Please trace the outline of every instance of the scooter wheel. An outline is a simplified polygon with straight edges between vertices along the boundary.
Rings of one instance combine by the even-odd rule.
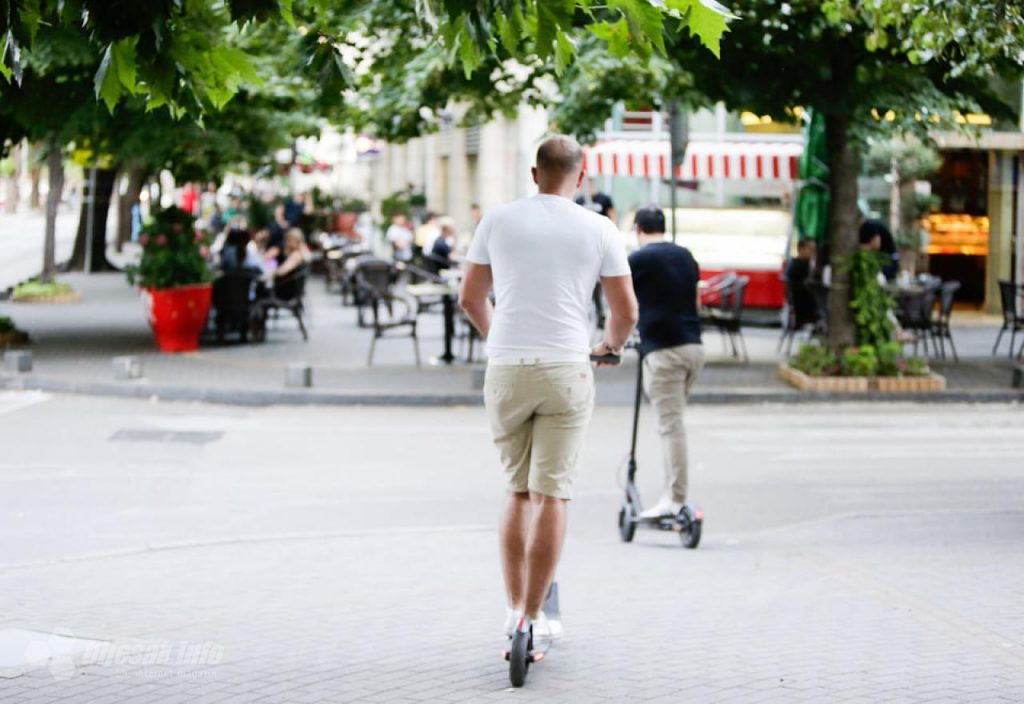
[[[691,521],[687,529],[680,533],[681,540],[683,547],[690,549],[696,549],[700,542],[702,530],[702,520],[697,519]]]
[[[509,677],[512,687],[522,687],[525,683],[527,671],[530,663],[529,651],[530,647],[530,635],[516,630],[512,638],[509,650]]]
[[[636,512],[631,501],[626,501],[620,510],[618,522],[620,537],[623,542],[632,542],[636,528]]]

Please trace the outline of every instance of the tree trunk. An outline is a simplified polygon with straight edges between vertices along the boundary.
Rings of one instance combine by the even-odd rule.
[[[44,252],[41,282],[48,283],[54,279],[56,268],[55,258],[56,234],[56,218],[64,183],[63,157],[59,143],[55,137],[49,141],[47,158],[48,178],[48,192],[46,202]]]
[[[122,170],[127,172],[127,183],[124,192],[119,194],[118,201],[118,214],[116,246],[119,253],[125,243],[131,240],[132,228],[132,208],[139,202],[141,193],[146,181],[146,174],[140,166],[134,163],[130,163]]]
[[[8,157],[11,161],[12,166],[12,170],[8,178],[7,189],[4,206],[4,212],[8,214],[16,214],[20,198],[20,181],[22,157],[21,145],[17,144],[12,147]]]
[[[95,200],[93,215],[93,235],[90,273],[117,270],[106,258],[106,230],[110,203],[117,172],[112,169],[97,169]],[[89,214],[89,171],[87,170],[83,185],[83,194],[87,196],[82,199],[80,218],[73,254],[68,266],[69,270],[84,271],[86,267],[86,245]]]
[[[850,143],[849,133],[850,121],[847,115],[826,114],[826,135],[830,165],[830,199],[829,228],[831,283],[828,300],[827,347],[837,352],[846,347],[853,345],[855,340],[855,327],[850,305],[850,278],[848,268],[850,257],[857,251],[859,222],[857,205],[860,156]]]
[[[40,149],[45,149],[44,145],[38,143],[30,146],[30,167],[29,171],[31,187],[29,198],[29,206],[30,210],[37,211],[41,209],[41,199],[40,186],[42,166],[42,162],[38,159],[37,155]]]

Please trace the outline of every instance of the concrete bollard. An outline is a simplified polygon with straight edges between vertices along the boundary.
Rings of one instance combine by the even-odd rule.
[[[474,368],[472,371],[472,388],[475,392],[483,389],[485,380],[486,368]]]
[[[31,352],[23,350],[7,350],[4,354],[3,358],[5,371],[19,373],[23,373],[32,371],[32,356]]]
[[[1012,384],[1013,388],[1024,388],[1024,364],[1018,364],[1014,367],[1012,379]]]
[[[296,363],[290,363],[286,366],[285,383],[286,387],[312,387],[312,367],[307,363],[301,361]]]
[[[136,356],[117,356],[112,359],[114,378],[120,380],[127,380],[138,379],[142,377],[142,363],[140,358]]]

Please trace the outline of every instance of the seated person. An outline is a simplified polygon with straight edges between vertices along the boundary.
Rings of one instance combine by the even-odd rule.
[[[448,217],[440,219],[440,233],[434,241],[430,253],[436,262],[443,268],[449,268],[460,258],[456,252],[457,240],[457,234],[454,221]]]
[[[298,228],[291,228],[285,233],[283,251],[284,259],[274,272],[273,288],[275,296],[281,300],[290,300],[300,295],[299,285],[296,281],[287,279],[290,275],[306,267],[311,259],[311,254],[305,242],[302,231]]]
[[[243,228],[232,228],[227,231],[223,247],[220,252],[220,267],[222,271],[250,270],[259,275],[264,275],[264,263],[257,248],[250,235],[249,231]]]
[[[797,256],[791,259],[786,268],[784,276],[791,294],[797,328],[817,322],[819,316],[814,296],[807,285],[814,263],[816,252],[816,244],[814,240],[804,238],[799,240],[797,248]]]

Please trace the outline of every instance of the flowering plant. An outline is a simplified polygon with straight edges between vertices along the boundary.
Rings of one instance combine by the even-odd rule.
[[[193,217],[176,206],[155,213],[145,225],[139,241],[142,246],[142,253],[138,266],[127,267],[128,283],[145,288],[163,289],[212,281],[212,273],[205,256],[202,234],[195,230]]]

